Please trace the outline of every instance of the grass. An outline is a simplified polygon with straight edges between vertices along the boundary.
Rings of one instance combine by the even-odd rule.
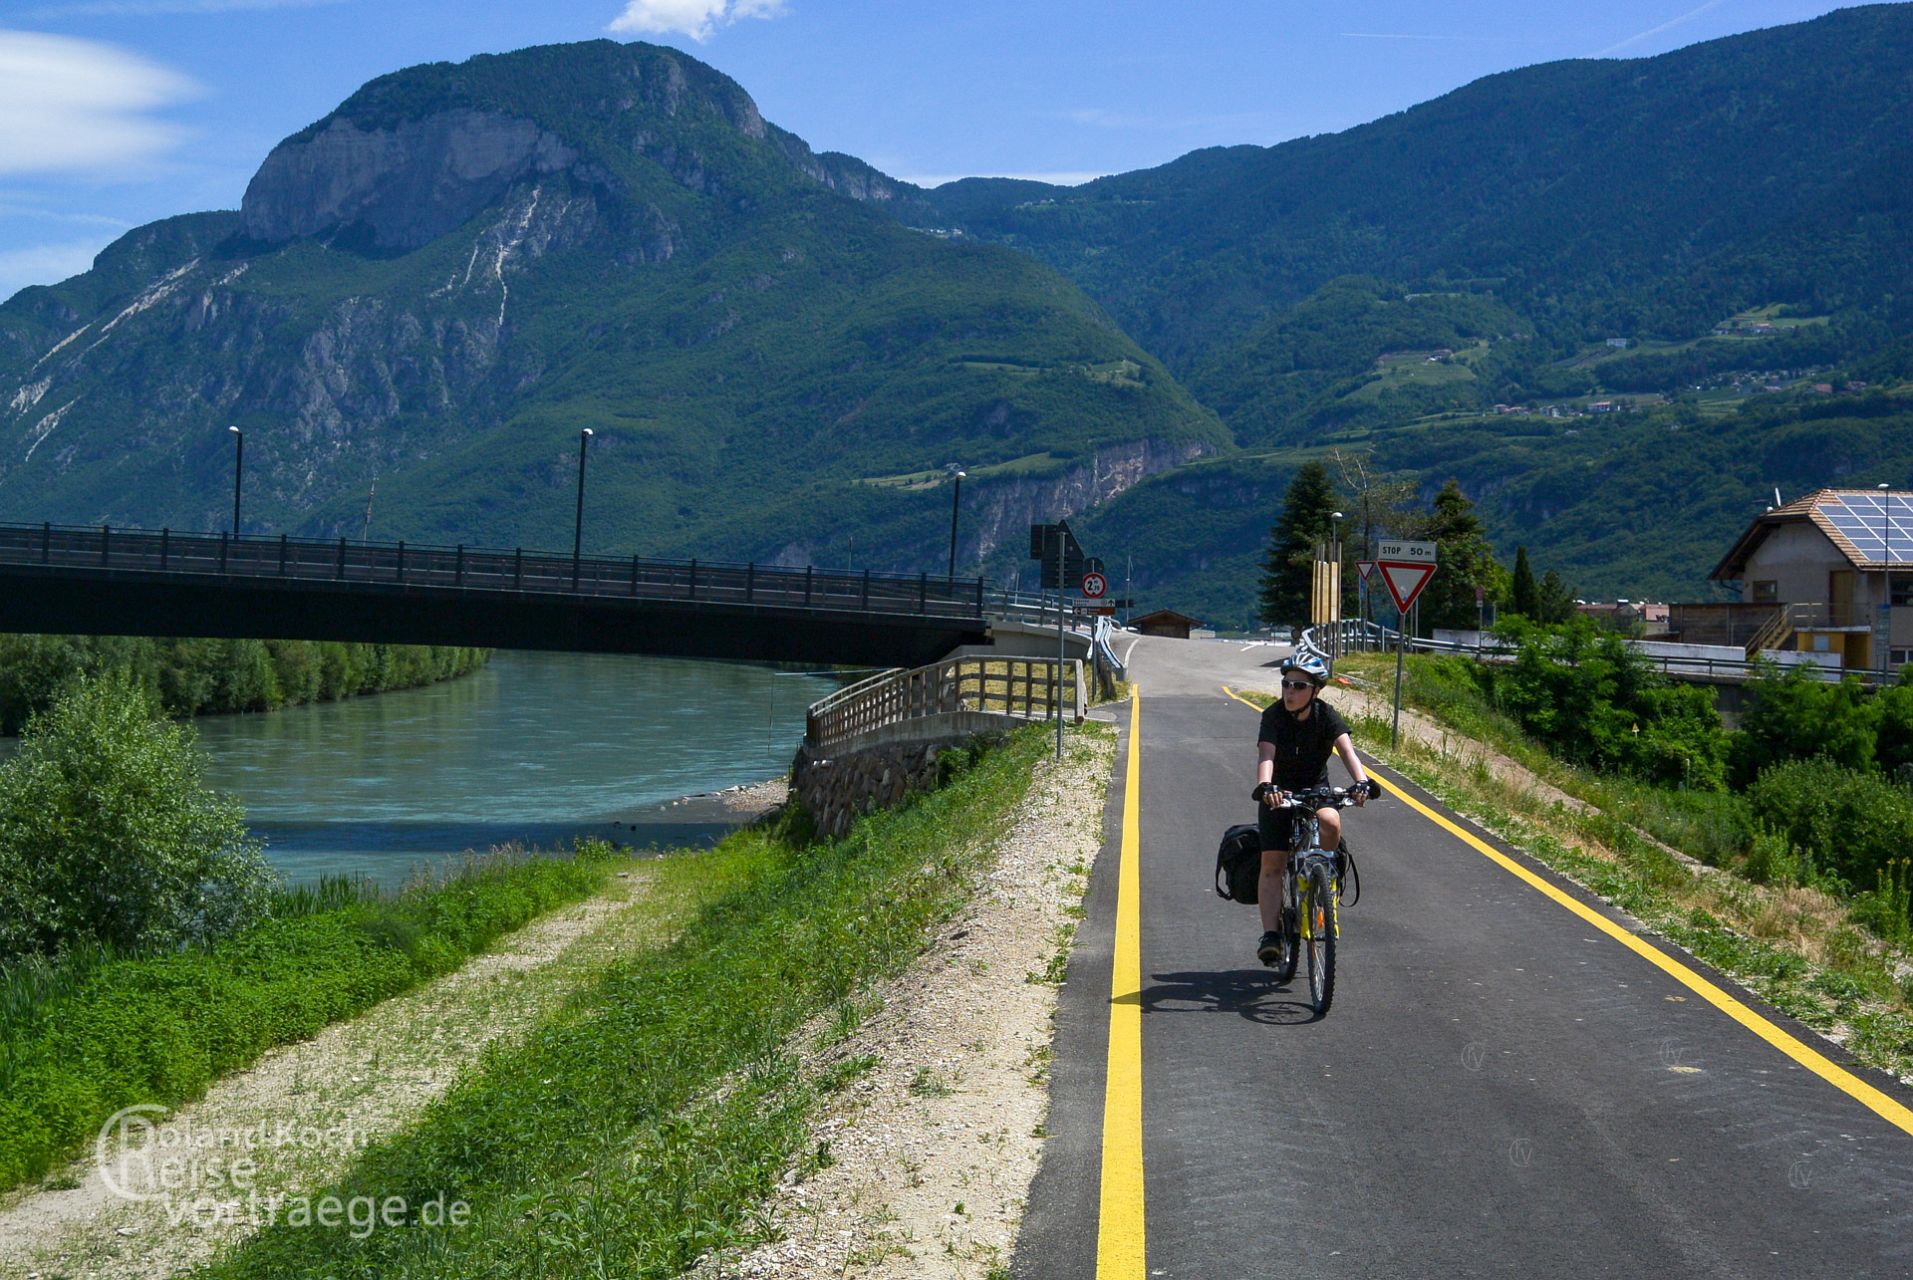
[[[960,909],[1049,743],[1037,727],[982,755],[941,789],[893,812],[870,815],[842,839],[812,844],[797,838],[797,826],[744,832],[659,874],[699,877],[702,904],[668,947],[614,959],[578,989],[566,1006],[518,1042],[492,1048],[404,1134],[370,1147],[346,1175],[315,1194],[424,1202],[437,1195],[469,1206],[470,1221],[458,1231],[403,1226],[363,1235],[280,1223],[228,1254],[211,1271],[218,1276],[676,1275],[702,1256],[741,1247],[767,1229],[754,1209],[789,1169],[803,1174],[828,1156],[809,1145],[804,1119],[832,1078],[805,1080],[782,1045],[809,1018],[825,1013],[837,1024],[862,1020],[853,1001],[869,983],[906,967],[935,926]]]
[[[1812,887],[1760,885],[1743,877],[1744,862],[1726,810],[1732,797],[1666,790],[1565,765],[1522,736],[1512,724],[1441,678],[1437,665],[1424,667],[1404,698],[1447,730],[1431,742],[1405,734],[1400,749],[1388,750],[1389,721],[1376,715],[1352,720],[1365,748],[1474,821],[1637,918],[1651,930],[1749,988],[1769,1004],[1817,1029],[1837,1033],[1858,1059],[1902,1077],[1913,1071],[1913,975],[1906,974],[1906,944],[1876,937],[1859,923],[1871,912],[1888,918],[1898,883],[1851,902]],[[1356,654],[1342,660],[1342,669],[1369,676],[1382,688],[1382,661]],[[1490,768],[1484,745],[1521,766],[1518,771]],[[1556,790],[1582,802],[1585,809],[1561,800]],[[1681,861],[1670,849],[1687,855],[1700,865]]]
[[[451,970],[499,936],[552,908],[584,897],[601,883],[613,864],[608,846],[589,846],[571,859],[498,856],[473,861],[447,881],[383,899],[361,885],[338,881],[281,895],[271,920],[209,948],[127,958],[90,952],[62,962],[12,966],[0,988],[6,1020],[0,1023],[0,1190],[36,1179],[82,1147],[114,1111],[137,1102],[170,1106],[199,1097],[215,1079],[253,1063],[267,1049],[311,1036],[325,1026]]]

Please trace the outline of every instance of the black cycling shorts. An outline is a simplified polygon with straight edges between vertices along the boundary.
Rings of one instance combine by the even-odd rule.
[[[1258,804],[1258,825],[1260,848],[1264,850],[1290,851],[1297,811],[1294,807],[1273,808],[1264,804]]]

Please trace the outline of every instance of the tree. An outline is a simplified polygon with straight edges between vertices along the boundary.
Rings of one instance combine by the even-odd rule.
[[[170,946],[211,939],[243,926],[264,910],[273,877],[256,842],[248,838],[239,804],[204,787],[191,728],[161,719],[153,698],[121,673],[74,681],[47,711],[29,721],[16,754],[0,768],[0,958],[31,953],[51,954],[78,943],[96,942],[123,949]]]
[[[1537,590],[1537,621],[1547,625],[1559,625],[1572,619],[1576,615],[1574,595],[1555,570],[1549,569],[1543,577]]]
[[[1539,601],[1538,587],[1533,574],[1525,546],[1518,546],[1511,584],[1509,608],[1515,614],[1538,621]]]
[[[1451,479],[1437,494],[1423,537],[1437,542],[1437,569],[1420,596],[1423,629],[1475,627],[1478,617],[1476,589],[1481,588],[1490,599],[1501,599],[1504,570],[1495,561],[1492,548],[1482,531],[1471,501],[1463,494],[1457,482]]]
[[[1259,617],[1271,625],[1308,620],[1310,598],[1311,572],[1315,545],[1333,535],[1333,512],[1338,508],[1327,466],[1316,460],[1300,466],[1285,496],[1283,511],[1273,526],[1264,559],[1259,601]]]
[[[1847,675],[1838,683],[1827,682],[1797,666],[1782,674],[1769,669],[1745,687],[1749,700],[1742,713],[1740,730],[1734,741],[1733,767],[1737,785],[1750,784],[1761,771],[1778,762],[1823,756],[1844,769],[1870,771],[1874,762],[1879,706],[1867,699],[1857,676]]]
[[[1901,669],[1896,685],[1879,692],[1876,696],[1878,721],[1876,731],[1875,764],[1890,776],[1904,782],[1913,782],[1913,664]]]

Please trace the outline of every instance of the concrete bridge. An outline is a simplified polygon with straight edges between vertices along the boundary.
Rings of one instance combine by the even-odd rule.
[[[338,640],[886,666],[922,666],[958,649],[991,642],[982,581],[938,576],[574,555],[537,551],[52,525],[0,524],[0,632]]]

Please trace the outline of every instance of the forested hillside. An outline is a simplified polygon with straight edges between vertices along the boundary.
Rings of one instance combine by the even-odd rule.
[[[1026,524],[1071,515],[1105,561],[1134,566],[1135,595],[1229,624],[1249,621],[1258,553],[1290,475],[1307,458],[1355,455],[1428,496],[1454,478],[1507,558],[1517,542],[1587,596],[1708,597],[1707,569],[1770,496],[1832,483],[1912,482],[1913,262],[1913,135],[1913,6],[1881,4],[1642,59],[1561,62],[1500,74],[1358,129],[1268,147],[1220,147],[1076,188],[985,178],[922,191],[766,123],[742,87],[679,52],[599,41],[409,69],[378,79],[266,157],[240,211],[186,215],[131,232],[82,277],[0,304],[0,518],[220,527],[230,480],[228,423],[247,429],[247,522],[262,530],[559,546],[569,534],[581,428],[592,428],[586,545],[604,551],[932,570],[946,565],[952,467],[965,468],[957,566],[1004,583],[1023,570]]]

